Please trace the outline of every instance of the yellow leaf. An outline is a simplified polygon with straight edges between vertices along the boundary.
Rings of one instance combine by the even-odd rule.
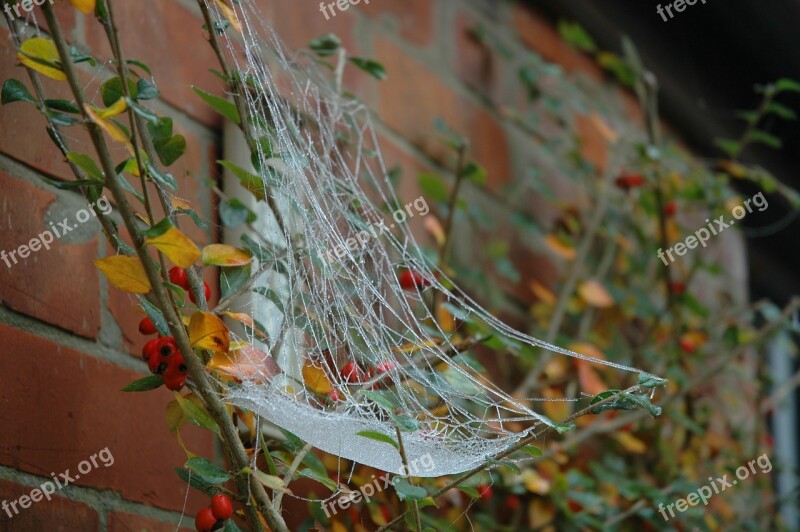
[[[524,485],[528,491],[541,495],[546,495],[550,490],[550,482],[545,479],[534,470],[530,469],[526,469],[522,474],[521,479]]]
[[[268,336],[263,333],[262,331],[255,327],[254,319],[249,315],[245,313],[239,313],[228,311],[223,311],[223,314],[239,322],[244,324],[250,328],[254,333],[256,335],[264,339],[268,339]]]
[[[237,379],[264,383],[282,372],[272,356],[251,346],[250,346],[227,353],[221,352],[216,352],[207,365],[207,367]]]
[[[95,10],[96,0],[69,0],[70,4],[77,9],[86,14],[93,12]]]
[[[528,522],[529,528],[537,530],[541,529],[551,522],[554,519],[556,511],[553,505],[539,498],[534,498],[528,506]]]
[[[175,195],[170,195],[173,206],[177,209],[191,210],[192,206],[190,202]]]
[[[544,369],[544,372],[548,379],[554,380],[562,378],[569,372],[569,363],[566,357],[555,357],[549,360]]]
[[[91,120],[94,123],[102,129],[114,140],[124,144],[130,148],[130,139],[126,133],[115,123],[99,116],[92,107],[88,103],[84,105],[84,110]]]
[[[142,294],[149,292],[151,288],[149,280],[139,258],[134,256],[124,256],[120,255],[97,259],[93,261],[97,266],[106,276],[113,286],[123,291],[131,293]]]
[[[644,453],[647,449],[647,445],[643,442],[628,432],[616,432],[613,436],[623,448],[630,452],[638,454]]]
[[[531,282],[530,287],[535,296],[543,303],[552,305],[556,303],[557,299],[555,294],[544,286],[535,280]]]
[[[59,81],[66,80],[66,74],[59,68],[60,62],[60,58],[55,43],[49,39],[36,37],[27,40],[21,44],[17,57],[23,65],[48,77]]]
[[[393,348],[393,352],[404,353],[412,353],[421,350],[425,347],[432,347],[438,344],[438,341],[434,340],[428,340],[420,344],[415,344],[411,343],[398,347]]]
[[[220,318],[213,314],[200,311],[192,315],[189,325],[189,330],[190,342],[193,348],[202,349],[206,349],[215,352],[227,352],[230,344],[230,335],[227,328]]]
[[[561,422],[569,416],[571,409],[570,403],[564,400],[564,394],[556,388],[552,387],[547,387],[542,390],[542,396],[547,399],[552,399],[552,401],[545,401],[543,404],[543,408],[546,415],[551,419],[557,422]]]
[[[545,237],[545,242],[552,251],[563,258],[569,260],[573,260],[576,256],[576,252],[574,248],[563,243],[554,235],[551,234]]]
[[[446,333],[450,333],[454,331],[456,326],[456,322],[454,317],[444,306],[440,305],[436,308],[437,322],[442,330]]]
[[[187,268],[193,264],[201,255],[200,251],[196,245],[188,237],[175,227],[171,227],[160,236],[145,239],[146,243],[154,246],[172,261],[176,265],[182,268]]]
[[[123,98],[119,98],[114,104],[109,107],[105,109],[95,109],[96,115],[103,119],[114,117],[126,111],[128,108],[126,100]]]
[[[229,245],[221,244],[213,244],[205,246],[202,252],[202,261],[204,265],[210,265],[226,267],[242,266],[251,263],[251,256],[248,252]]]
[[[334,521],[332,522],[331,531],[334,532],[348,532],[347,527],[340,522],[338,521]]]
[[[324,395],[329,393],[333,388],[329,379],[325,372],[321,367],[314,365],[312,361],[308,360],[304,364],[302,370],[303,379],[306,386],[315,392]]]
[[[232,9],[225,4],[222,0],[216,0],[216,2],[222,12],[223,16],[227,19],[236,30],[237,32],[242,33],[241,27]]]
[[[582,283],[578,286],[578,293],[583,300],[590,305],[599,308],[608,308],[614,305],[614,301],[613,298],[606,288],[599,282],[595,280],[589,280]]]

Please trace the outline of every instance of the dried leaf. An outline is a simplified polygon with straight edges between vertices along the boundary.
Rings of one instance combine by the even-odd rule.
[[[329,379],[324,370],[320,367],[316,365],[308,359],[304,364],[302,370],[303,379],[306,386],[317,393],[325,395],[329,393],[333,388]]]
[[[202,255],[202,261],[204,265],[209,265],[225,267],[243,266],[249,264],[252,258],[248,252],[229,245],[221,244],[211,244],[203,248]]]
[[[207,367],[239,380],[245,380],[263,383],[282,372],[272,356],[256,348],[249,346],[226,353],[217,351],[208,363]]]
[[[614,305],[614,301],[613,298],[606,288],[599,282],[595,280],[589,280],[584,282],[580,283],[577,290],[580,297],[589,305],[599,308],[608,308]]]
[[[543,285],[535,280],[531,282],[530,287],[535,296],[539,299],[539,301],[546,304],[553,305],[557,302],[557,298],[555,294]]]

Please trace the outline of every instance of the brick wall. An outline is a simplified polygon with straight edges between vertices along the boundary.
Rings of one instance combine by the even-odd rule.
[[[107,447],[114,457],[114,465],[94,469],[47,501],[37,502],[11,519],[0,510],[0,530],[174,530],[186,508],[183,525],[191,527],[194,513],[205,501],[181,484],[172,469],[183,464],[185,456],[165,426],[164,407],[171,397],[164,390],[142,394],[121,394],[121,386],[148,372],[137,355],[143,342],[136,329],[139,317],[132,298],[111,288],[90,261],[110,253],[96,223],[90,223],[10,268],[0,262],[0,491],[0,500],[14,500],[47,480]],[[417,197],[413,178],[419,170],[439,168],[449,157],[432,133],[434,118],[441,117],[472,140],[473,156],[490,170],[490,193],[519,180],[535,162],[553,187],[567,195],[571,188],[559,180],[555,159],[560,152],[539,149],[551,139],[579,133],[585,157],[602,167],[606,155],[596,142],[598,134],[580,108],[601,108],[619,128],[638,129],[638,114],[628,95],[606,82],[591,61],[568,48],[549,25],[534,13],[512,3],[496,1],[414,0],[371,0],[325,21],[317,2],[305,0],[262,1],[264,11],[290,44],[298,46],[323,33],[335,32],[357,53],[377,58],[386,65],[391,81],[376,83],[357,72],[348,81],[382,117],[379,131],[387,160],[404,168],[403,196]],[[154,107],[174,118],[177,131],[186,136],[190,150],[174,170],[182,193],[206,219],[214,220],[212,195],[197,182],[216,173],[211,163],[219,156],[220,120],[188,89],[191,83],[217,92],[222,88],[208,69],[216,67],[213,55],[203,41],[199,11],[191,0],[115,1],[125,55],[151,65],[163,97]],[[69,170],[45,133],[43,117],[30,105],[16,104],[0,108],[0,250],[15,249],[46,229],[49,222],[73,216],[86,203],[78,196],[46,184],[40,178],[71,180]],[[557,114],[549,113],[533,129],[517,126],[513,112],[529,112],[517,81],[518,60],[524,56],[544,68],[552,61],[564,67],[542,79],[546,90],[570,95],[576,105]],[[71,40],[103,61],[110,55],[99,25],[60,1],[57,10]],[[0,79],[16,78],[28,83],[4,28],[0,30]],[[539,242],[513,252],[520,269],[535,260],[546,278],[556,271]],[[184,441],[190,450],[208,456],[220,456],[208,434],[185,428]],[[518,59],[504,59],[472,35],[479,24],[513,51]],[[85,134],[73,127],[66,131],[75,150],[93,154]],[[89,95],[110,72],[86,68],[82,70]],[[48,98],[68,97],[65,83],[45,82]],[[505,199],[491,193],[482,199],[491,210],[503,211]],[[544,219],[555,214],[531,194],[530,207]],[[217,232],[192,231],[201,244],[213,241]]]

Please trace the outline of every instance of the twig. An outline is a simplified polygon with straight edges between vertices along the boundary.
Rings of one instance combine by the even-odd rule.
[[[406,478],[410,483],[411,474],[407,457],[400,428],[395,426],[398,445],[398,449],[401,457],[402,463],[406,473]],[[418,504],[416,500],[410,500],[407,505],[410,506],[415,522],[417,532],[422,532],[421,518]]]

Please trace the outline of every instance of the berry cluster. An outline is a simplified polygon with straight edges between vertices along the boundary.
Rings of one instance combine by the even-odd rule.
[[[378,363],[375,367],[368,367],[366,372],[359,367],[356,362],[350,361],[345,364],[340,371],[340,376],[345,383],[352,384],[357,384],[371,379],[376,376],[390,372],[396,366],[391,362],[386,361]],[[334,402],[341,400],[341,396],[338,390],[334,389],[328,393],[328,398]],[[380,386],[380,382],[377,382],[372,385],[372,389],[378,389]]]
[[[210,506],[199,511],[195,520],[195,527],[198,532],[210,532],[213,530],[219,529],[222,522],[230,518],[233,514],[233,507],[231,499],[227,496],[223,494],[217,494],[212,497]]]
[[[154,374],[163,375],[165,387],[176,392],[182,388],[186,380],[188,371],[182,353],[173,337],[162,337],[149,340],[145,345],[142,352],[142,356],[148,363],[149,370]],[[145,318],[140,324],[140,330],[150,330],[147,326],[152,324],[151,318]]]

